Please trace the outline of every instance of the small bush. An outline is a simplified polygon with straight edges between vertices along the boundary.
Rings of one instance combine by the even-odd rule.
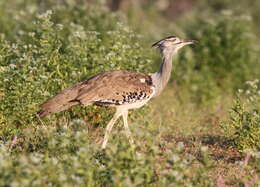
[[[249,18],[244,16],[236,17],[229,12],[225,12],[216,16],[211,16],[207,19],[196,17],[196,20],[192,19],[191,23],[184,26],[186,33],[186,38],[198,40],[199,42],[196,46],[192,47],[192,59],[190,56],[186,55],[190,62],[181,62],[186,60],[182,56],[176,71],[178,80],[182,85],[186,84],[193,96],[193,99],[199,103],[204,103],[208,101],[213,101],[221,95],[221,93],[232,94],[247,80],[254,79],[257,75],[257,66],[259,62],[256,57],[258,56],[254,45],[256,38],[253,32],[252,24]]]
[[[258,149],[259,151],[260,145],[260,90],[258,86],[260,82],[256,79],[255,81],[246,81],[247,89],[244,90],[240,89],[237,95],[237,99],[236,99],[231,111],[230,116],[230,120],[223,124],[223,128],[228,135],[232,138],[236,147],[241,151],[248,149]]]
[[[208,176],[208,172],[212,165],[208,158],[207,152],[201,150],[201,158],[197,159],[191,154],[185,153],[183,143],[176,144],[169,142],[164,142],[164,146],[168,151],[162,151],[159,145],[154,145],[154,137],[145,129],[138,129],[139,134],[143,134],[147,140],[146,144],[139,142],[138,149],[131,148],[125,137],[119,137],[118,134],[112,138],[108,148],[104,151],[100,151],[96,144],[91,142],[89,138],[92,132],[88,132],[83,124],[77,122],[73,122],[68,126],[58,127],[39,126],[33,129],[26,129],[16,141],[0,142],[0,186],[46,186],[44,185],[56,186],[148,186],[152,185],[159,186],[214,186],[213,180]]]
[[[150,59],[145,54],[144,50],[138,42],[140,36],[131,31],[127,25],[120,21],[119,16],[109,13],[104,7],[92,6],[85,3],[71,5],[66,3],[63,5],[56,5],[43,13],[39,13],[41,11],[41,6],[36,6],[31,16],[27,19],[29,27],[19,27],[15,37],[10,37],[4,30],[0,37],[0,115],[1,133],[5,133],[9,134],[20,126],[30,125],[32,123],[38,123],[34,115],[39,105],[46,100],[62,89],[85,78],[96,73],[114,69],[126,69],[131,71],[148,72]],[[95,124],[101,124],[108,119],[100,119],[98,113],[107,113],[106,110],[98,108],[94,111],[92,107],[84,110],[76,107],[68,113],[67,117],[71,118],[79,117],[81,118],[85,117]],[[18,12],[16,21],[20,24],[24,17],[20,17]],[[0,19],[3,23],[2,27],[7,27],[7,23]],[[8,19],[9,14],[5,14],[5,19]],[[7,4],[0,4],[2,7]],[[34,5],[29,3],[28,6]]]

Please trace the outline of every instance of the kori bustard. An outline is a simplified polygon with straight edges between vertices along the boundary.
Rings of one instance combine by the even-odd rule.
[[[85,105],[83,106],[93,105],[115,107],[116,111],[106,128],[104,139],[102,144],[102,148],[106,147],[109,135],[113,127],[113,126],[121,115],[123,119],[123,122],[127,137],[132,145],[134,139],[132,138],[127,119],[128,115],[128,110],[141,107],[145,104],[152,98],[159,95],[165,87],[170,78],[172,67],[172,59],[179,49],[186,45],[195,43],[195,40],[182,40],[175,36],[169,36],[151,45],[159,49],[162,57],[162,62],[158,71],[150,74],[145,74],[136,72],[132,72],[124,70],[114,70],[97,74],[90,77],[85,80],[65,89],[41,105],[40,106],[40,111],[36,114],[41,118],[42,118],[50,114],[60,112],[69,108],[75,105]]]

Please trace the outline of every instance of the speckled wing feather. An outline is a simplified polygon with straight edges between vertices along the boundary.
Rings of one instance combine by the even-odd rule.
[[[126,71],[124,70],[116,70],[97,74],[92,76],[85,80],[70,87],[65,89],[41,105],[40,106],[40,111],[37,113],[39,117],[44,117],[52,113],[56,113],[67,109],[77,104],[88,105],[113,106],[136,102],[150,97],[153,93],[153,86],[151,77],[148,75],[140,73]]]
[[[127,103],[132,103],[149,97],[153,93],[152,84],[152,80],[150,76],[145,74],[133,72],[122,70],[114,70],[116,71],[111,71],[100,74],[94,78],[83,82],[82,85],[86,85],[81,89],[79,91],[79,96],[75,99],[79,101],[84,105],[94,104],[99,105],[119,105]]]

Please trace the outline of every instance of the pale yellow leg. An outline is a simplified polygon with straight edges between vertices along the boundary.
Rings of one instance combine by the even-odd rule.
[[[122,114],[124,126],[126,135],[131,145],[132,144],[134,143],[133,137],[132,139],[131,131],[130,131],[127,119],[128,117],[128,111],[127,110],[122,113]]]
[[[113,117],[108,124],[106,128],[104,139],[102,145],[102,149],[103,149],[105,148],[108,141],[109,136],[114,124],[115,124],[115,123],[120,116],[121,114],[122,113],[117,110]]]

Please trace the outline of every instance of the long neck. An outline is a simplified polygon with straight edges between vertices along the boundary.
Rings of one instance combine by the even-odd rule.
[[[160,66],[160,68],[157,72],[152,75],[153,82],[155,86],[155,95],[153,96],[158,96],[163,90],[166,86],[170,78],[171,74],[172,66],[172,62],[173,56],[175,53],[175,51],[163,51],[161,52],[162,56],[162,62]]]

